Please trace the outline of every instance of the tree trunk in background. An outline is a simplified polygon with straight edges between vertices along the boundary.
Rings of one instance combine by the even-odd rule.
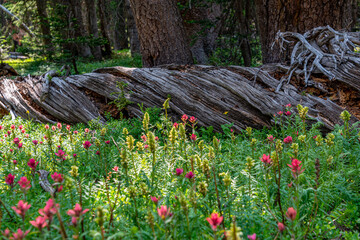
[[[0,28],[1,32],[3,30],[2,27],[3,29],[6,25],[6,16],[4,12],[0,11]],[[0,0],[0,4],[3,4],[3,0]]]
[[[208,63],[208,58],[213,52],[215,48],[217,38],[219,33],[220,27],[220,23],[219,19],[221,15],[222,11],[221,6],[216,3],[210,3],[203,0],[198,2],[194,1],[186,0],[182,0],[178,2],[183,5],[183,9],[181,13],[185,30],[187,37],[188,43],[193,57],[197,63],[204,64]]]
[[[192,64],[193,60],[189,46],[187,42],[186,36],[179,10],[175,0],[130,0],[131,6],[133,11],[141,45],[141,49],[143,64],[144,67],[151,67],[166,64]]]
[[[81,39],[83,39],[88,37],[83,19],[82,13],[81,0],[65,0],[64,2],[68,7],[68,15],[69,27],[69,32],[70,30],[69,37],[75,39],[76,53],[74,49],[73,50],[73,54],[83,57],[89,57],[93,54],[91,54],[91,50],[88,44],[86,43],[81,42]]]
[[[130,46],[127,45],[129,44],[126,31],[126,24],[125,17],[126,19],[125,8],[125,0],[120,0],[118,1],[117,2],[117,6],[115,9],[114,16],[116,16],[115,20],[113,37],[114,47],[115,50],[119,50],[126,49]]]
[[[250,2],[247,0],[233,0],[232,2],[233,8],[235,12],[235,16],[238,22],[238,30],[241,36],[240,41],[240,47],[245,66],[251,66],[251,62],[252,60],[250,43],[248,38],[250,34],[250,25],[248,21],[248,17],[250,8],[249,9]]]
[[[131,9],[129,0],[125,0],[125,10],[124,15],[126,18],[128,39],[130,40],[130,47],[131,53],[132,55],[139,54],[140,54],[140,42],[133,13],[133,10]]]
[[[255,0],[262,49],[263,63],[281,62],[281,56],[279,46],[275,45],[272,47],[277,31],[289,31],[302,33],[315,27],[328,25],[336,30],[344,29],[349,30],[355,23],[353,20],[354,11],[353,6],[355,0],[285,0],[281,1],[275,0]]]
[[[85,7],[86,5],[85,15],[87,31],[89,35],[93,39],[95,43],[90,45],[92,54],[96,60],[101,60],[102,58],[101,48],[98,42],[99,38],[96,9],[96,1],[94,0],[85,0]]]
[[[107,27],[109,23],[107,17],[109,13],[108,11],[106,2],[103,0],[98,0],[98,7],[100,22],[100,29],[102,37],[106,42],[105,41],[104,48],[105,48],[104,52],[104,56],[107,57],[111,56],[112,51],[111,48],[110,42],[110,38],[108,34],[108,30]]]
[[[47,50],[51,50],[51,38],[52,40],[50,26],[48,19],[47,8],[47,0],[36,0],[37,12],[39,16],[40,20],[40,26],[42,34],[42,38],[44,46]]]

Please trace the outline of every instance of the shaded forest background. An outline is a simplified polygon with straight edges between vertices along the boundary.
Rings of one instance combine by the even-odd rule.
[[[166,0],[153,1],[150,6],[145,6],[147,1],[110,0],[0,0],[0,4],[7,8],[21,20],[15,20],[0,10],[1,47],[3,51],[2,58],[6,57],[4,53],[11,51],[19,52],[27,56],[44,58],[48,61],[61,62],[74,62],[80,59],[90,61],[108,59],[114,57],[114,51],[130,49],[132,56],[138,56],[142,54],[144,66],[152,66],[170,63],[190,63],[220,65],[234,65],[255,66],[264,63],[286,61],[286,57],[279,54],[278,46],[273,44],[277,31],[291,31],[303,33],[311,28],[323,25],[329,25],[337,30],[344,29],[350,31],[356,31],[358,27],[358,2],[354,0],[330,1],[283,1],[281,4],[272,0],[187,0],[172,1]],[[188,59],[176,62],[177,58],[172,55],[164,61],[154,62],[154,52],[169,51],[173,48],[181,57],[188,55]],[[151,26],[157,26],[162,29],[165,35],[147,42],[146,35],[155,36],[154,32],[162,32]],[[184,41],[182,49],[178,48],[180,43],[171,42],[171,33],[177,33],[176,39],[180,39]],[[154,12],[154,17],[141,15],[144,8]],[[21,27],[21,22],[30,27],[31,34]],[[157,47],[150,42],[156,42],[165,49],[149,49]],[[170,12],[170,5],[176,6],[176,12]],[[166,29],[169,23],[174,23],[171,29]],[[151,25],[151,19],[156,18],[155,25]],[[135,23],[141,31],[140,37]],[[175,19],[179,12],[179,22]],[[141,38],[144,46],[141,48]],[[158,6],[167,6],[162,9]],[[135,18],[134,11],[138,12]],[[164,15],[167,11],[168,16]]]

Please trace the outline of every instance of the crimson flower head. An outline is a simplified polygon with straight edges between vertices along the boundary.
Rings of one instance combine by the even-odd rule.
[[[290,102],[289,104],[285,105],[285,107],[290,108],[291,106]]]
[[[10,128],[13,130],[16,128],[14,124],[12,124]]]
[[[284,140],[284,143],[288,144],[289,142],[289,144],[292,143],[293,140],[291,136],[286,136],[288,137],[284,138],[283,142]]]
[[[262,158],[260,158],[262,162],[263,162],[265,166],[267,166],[271,165],[272,161],[270,157],[270,155],[263,154]]]
[[[173,125],[173,127],[175,127],[177,129],[179,125],[176,121]]]
[[[196,141],[197,137],[195,134],[192,134],[190,138],[192,141]]]
[[[256,240],[256,233],[253,233],[255,234],[249,235],[247,236],[249,240]]]
[[[14,182],[15,176],[11,174],[9,174],[5,179],[5,183],[11,187],[11,189],[14,185]]]
[[[193,125],[197,120],[198,119],[193,116],[191,116],[189,120]]]
[[[1,231],[2,234],[5,238],[9,238],[10,234],[10,230],[8,228],[3,231]]]
[[[57,128],[60,129],[62,129],[62,125],[59,121],[57,124]]]
[[[85,141],[83,144],[83,146],[85,149],[89,149],[92,144],[88,141]]]
[[[20,140],[19,138],[14,138],[13,140],[14,144],[19,144]]]
[[[55,128],[57,127],[53,126],[50,128],[54,131],[57,129]]]
[[[19,228],[16,233],[15,231],[12,236],[12,237],[9,238],[12,240],[21,240],[25,239],[26,235],[31,231],[29,230],[28,230],[24,232]]]
[[[158,198],[154,196],[151,196],[151,201],[152,201],[157,205],[160,198],[159,196]]]
[[[171,215],[170,210],[171,209],[166,206],[162,205],[161,207],[157,209],[158,213],[158,214],[161,218],[161,219],[165,220],[167,217]]]
[[[67,211],[67,213],[68,215],[73,217],[77,217],[77,218],[89,211],[89,209],[87,209],[83,210],[81,206],[79,206],[81,205],[77,203],[74,208],[75,209],[71,209]]]
[[[119,171],[119,167],[117,166],[116,166],[112,169],[114,172],[118,172]]]
[[[181,168],[176,168],[176,170],[175,171],[177,176],[180,176],[183,172],[184,170]]]
[[[32,141],[34,145],[37,145],[38,143],[38,141],[36,140],[34,140]]]
[[[19,149],[22,148],[23,144],[24,143],[19,142],[21,143],[18,143],[18,147]]]
[[[188,117],[185,113],[181,118],[182,121],[185,122],[188,120]]]
[[[292,160],[291,164],[287,164],[290,168],[292,172],[294,178],[297,178],[297,176],[304,172],[304,169],[301,169],[302,165],[301,166],[301,161],[300,161],[297,159],[292,159]]]
[[[45,129],[49,129],[49,125],[45,125],[45,127],[44,125]]]
[[[19,181],[18,182],[18,183],[23,191],[25,191],[29,189],[30,189],[31,185],[29,180],[24,176],[25,177],[21,177]]]
[[[286,116],[290,116],[291,114],[291,112],[290,111],[286,111],[285,114]]]
[[[11,207],[16,213],[17,214],[23,218],[24,220],[25,216],[25,215],[28,210],[31,206],[31,205],[26,202],[25,202],[22,200],[20,200],[17,205],[18,206],[13,206]]]
[[[55,173],[51,175],[51,178],[56,182],[61,183],[63,180],[63,176],[59,173],[55,172]]]
[[[279,111],[277,114],[281,116],[283,113],[282,111]]]
[[[87,133],[89,133],[90,130],[87,128],[86,127],[84,131]]]
[[[282,232],[285,230],[285,225],[283,223],[279,222],[278,225],[278,229],[281,233]]]
[[[31,224],[36,228],[38,228],[40,232],[41,232],[43,228],[47,226],[46,218],[44,217],[38,216],[35,221],[30,221],[30,225]]]
[[[267,138],[269,142],[273,142],[275,139],[276,138],[271,135],[270,134]]]
[[[296,217],[297,212],[296,211],[294,208],[290,207],[290,209],[289,207],[286,213],[287,218],[292,221],[294,221]]]
[[[65,160],[66,155],[67,156],[63,150],[59,149],[57,153],[54,154],[60,158],[59,160]]]
[[[214,231],[218,228],[216,227],[219,226],[223,220],[223,216],[219,216],[219,214],[217,213],[212,213],[210,217],[206,218],[206,220],[207,220]]]
[[[146,143],[147,139],[146,135],[142,135],[141,138],[143,141],[144,143],[145,141]]]
[[[27,164],[34,172],[36,168],[39,163],[40,162],[36,162],[35,159],[31,158],[28,162]]]
[[[66,128],[69,132],[71,127],[70,125],[67,125]]]
[[[110,140],[108,140],[104,142],[107,144],[110,144]]]
[[[57,208],[59,208],[59,204],[55,204],[54,200],[51,197],[46,203],[45,207],[43,209],[39,209],[39,214],[43,216],[44,217],[49,220],[49,225],[51,222],[54,214],[55,215],[57,211]]]
[[[194,178],[195,175],[194,174],[192,171],[189,171],[185,176],[185,178],[191,179]]]

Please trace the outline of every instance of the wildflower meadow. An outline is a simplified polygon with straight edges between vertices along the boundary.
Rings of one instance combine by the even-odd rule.
[[[359,239],[360,223],[360,137],[358,124],[349,125],[350,115],[346,110],[339,116],[345,124],[336,127],[332,132],[321,131],[321,123],[308,124],[307,107],[286,105],[283,110],[274,114],[272,127],[259,130],[249,128],[235,133],[231,124],[222,126],[222,133],[214,132],[212,128],[198,127],[198,119],[185,113],[179,121],[175,122],[167,114],[168,105],[164,103],[164,110],[147,110],[142,119],[117,120],[111,119],[104,125],[92,120],[89,125],[41,124],[20,119],[12,120],[6,115],[0,122],[0,238],[16,240],[29,239],[252,239]]]

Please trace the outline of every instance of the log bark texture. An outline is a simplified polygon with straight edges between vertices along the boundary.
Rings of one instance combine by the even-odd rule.
[[[102,68],[86,74],[60,77],[54,76],[49,82],[47,77],[24,77],[13,80],[4,78],[0,80],[0,107],[16,116],[35,119],[42,122],[51,122],[60,121],[68,123],[87,122],[95,118],[101,122],[105,122],[103,117],[107,111],[114,115],[118,113],[116,107],[108,103],[123,95],[131,102],[126,108],[128,115],[141,117],[142,113],[137,105],[142,103],[146,107],[161,107],[166,98],[171,97],[169,114],[177,121],[183,113],[199,118],[199,124],[203,126],[213,126],[217,130],[221,130],[221,125],[234,123],[233,129],[238,130],[248,127],[260,128],[271,125],[272,115],[284,109],[285,104],[300,104],[309,107],[309,116],[312,120],[324,123],[324,128],[331,129],[337,124],[342,124],[339,115],[346,108],[353,114],[350,122],[355,123],[360,117],[360,54],[350,50],[360,44],[358,33],[340,33],[328,27],[314,29],[303,35],[289,32],[281,33],[277,36],[279,43],[296,45],[291,56],[292,62],[290,66],[275,64],[254,68],[237,66],[223,67],[204,66],[164,65],[159,67],[142,69],[118,67]],[[118,82],[125,84],[124,92],[118,86]],[[43,98],[44,92],[48,95]]]

